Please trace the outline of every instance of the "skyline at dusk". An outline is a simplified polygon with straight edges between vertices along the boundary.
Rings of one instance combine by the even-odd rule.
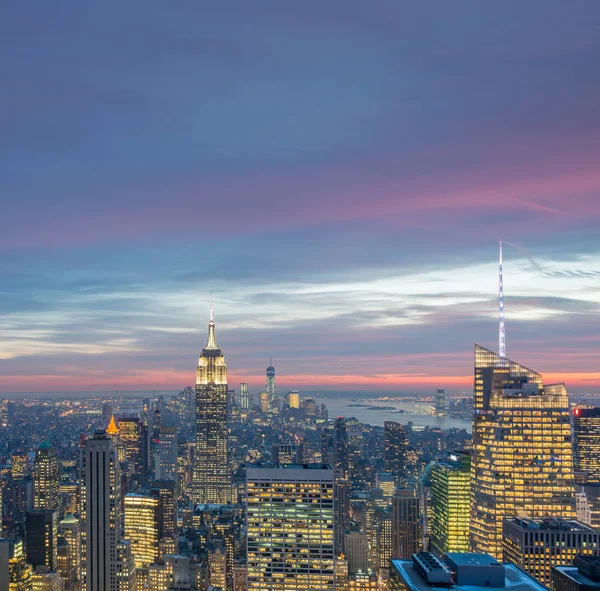
[[[206,342],[211,288],[214,292],[216,338],[226,357],[229,387],[263,387],[271,353],[279,389],[409,392],[472,391],[474,343],[498,349],[498,239],[504,241],[504,285],[507,356],[543,374],[545,384],[563,380],[570,392],[600,392],[600,71],[600,4],[588,2],[477,3],[305,2],[297,7],[276,2],[200,4],[108,1],[96,6],[57,1],[31,10],[18,3],[0,9],[0,70],[6,90],[0,97],[0,196],[0,392],[69,392],[119,390],[178,390],[194,383],[198,355]]]

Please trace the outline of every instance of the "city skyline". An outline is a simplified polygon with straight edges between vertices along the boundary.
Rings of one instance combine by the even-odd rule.
[[[123,8],[112,0],[99,7],[6,7],[4,22],[11,24],[0,38],[0,70],[10,92],[0,97],[2,214],[0,234],[0,393],[177,390],[194,383],[194,352],[202,348],[210,289],[215,290],[215,311],[232,387],[247,381],[253,392],[264,386],[265,358],[273,353],[279,393],[289,390],[466,391],[472,389],[472,344],[497,349],[497,240],[504,240],[504,285],[507,355],[539,370],[549,382],[564,381],[569,391],[599,392],[600,206],[598,76],[600,5],[536,1],[524,6],[469,2],[431,7],[308,2],[292,7],[270,2],[226,8],[132,2]]]

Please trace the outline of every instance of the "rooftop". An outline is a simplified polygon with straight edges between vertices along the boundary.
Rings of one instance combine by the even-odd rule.
[[[442,586],[426,582],[417,572],[411,560],[391,560],[392,570],[398,572],[406,582],[409,591],[428,591],[444,589],[451,591],[490,591],[490,586],[461,584],[454,583]],[[532,577],[511,563],[503,563],[505,576],[505,583],[504,588],[513,591],[548,591],[546,587],[537,581]],[[467,562],[471,559],[465,558]]]
[[[505,522],[509,523],[527,530],[562,531],[587,532],[596,532],[597,530],[583,523],[576,520],[566,519],[556,517],[541,519],[517,518],[513,518],[505,519]]]

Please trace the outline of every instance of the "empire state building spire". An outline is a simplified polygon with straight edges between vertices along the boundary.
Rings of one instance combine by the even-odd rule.
[[[216,342],[215,331],[214,314],[213,295],[212,291],[211,289],[210,310],[210,320],[208,326],[208,337],[207,344],[205,349],[219,349]]]

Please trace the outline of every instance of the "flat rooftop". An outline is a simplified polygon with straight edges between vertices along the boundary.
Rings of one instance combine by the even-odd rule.
[[[488,554],[468,553],[447,553],[447,556],[457,565],[482,566],[497,565],[501,563],[489,555]]]
[[[459,591],[490,591],[490,587],[485,586],[452,584],[450,586],[431,584],[424,580],[414,568],[412,560],[392,560],[391,562],[394,568],[400,572],[407,583],[410,591],[430,591],[433,589]],[[502,563],[505,568],[505,589],[510,589],[510,591],[548,591],[547,587],[537,581],[513,564],[509,563]],[[487,557],[487,564],[489,564],[489,557]]]
[[[537,519],[517,518],[510,518],[505,520],[506,522],[520,527],[524,529],[536,531],[561,531],[584,532],[594,532],[598,531],[584,523],[575,520],[558,518]]]
[[[596,581],[587,577],[587,576],[580,571],[577,567],[569,565],[570,566],[557,566],[553,567],[557,571],[567,576],[577,582],[583,585],[590,587],[594,587],[600,590],[600,581]]]

